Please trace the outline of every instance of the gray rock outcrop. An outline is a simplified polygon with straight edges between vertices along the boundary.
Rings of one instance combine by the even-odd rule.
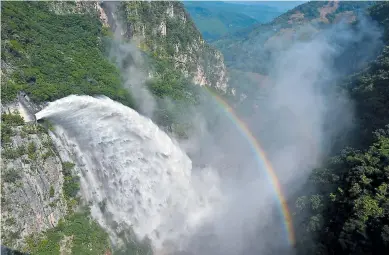
[[[62,165],[60,158],[55,153],[50,137],[44,132],[33,124],[27,124],[23,126],[12,127],[13,135],[10,142],[6,145],[2,145],[2,157],[1,161],[2,177],[1,183],[2,195],[1,199],[2,207],[1,218],[2,234],[2,244],[17,249],[22,249],[25,243],[25,237],[33,233],[39,233],[49,228],[56,226],[60,218],[64,217],[67,211],[66,203],[62,191],[63,182]]]

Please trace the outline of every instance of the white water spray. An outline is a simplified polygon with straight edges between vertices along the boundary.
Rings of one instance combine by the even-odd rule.
[[[173,243],[177,246],[183,245],[184,240],[212,215],[215,207],[221,197],[218,186],[218,176],[208,169],[192,173],[192,163],[185,153],[181,151],[174,141],[150,120],[140,115],[135,111],[106,97],[95,98],[88,96],[77,96],[73,95],[58,100],[49,104],[46,108],[36,114],[38,120],[44,118],[49,119],[55,126],[53,138],[64,161],[69,157],[75,162],[81,178],[81,193],[83,198],[91,204],[92,215],[110,234],[112,239],[116,242],[116,234],[123,226],[127,227],[131,226],[137,236],[141,239],[148,236],[151,240],[155,250],[163,250],[166,242]],[[105,203],[104,210],[101,209],[101,203]],[[116,221],[115,228],[111,223]]]

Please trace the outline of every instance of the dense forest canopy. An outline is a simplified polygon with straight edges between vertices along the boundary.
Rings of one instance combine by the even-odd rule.
[[[389,250],[389,128],[389,118],[388,106],[389,98],[388,84],[389,66],[388,49],[389,5],[386,1],[373,6],[369,10],[371,17],[385,27],[384,36],[385,45],[377,59],[370,64],[368,68],[352,77],[346,85],[356,103],[356,112],[358,127],[354,135],[353,143],[358,149],[347,147],[338,155],[331,158],[320,168],[314,170],[305,188],[312,191],[311,193],[301,192],[304,194],[296,200],[296,228],[299,235],[299,253],[304,254],[386,254]]]
[[[25,90],[36,102],[51,101],[72,94],[85,94],[94,95],[103,94],[130,106],[135,106],[131,96],[121,85],[119,70],[107,60],[103,53],[104,44],[102,39],[106,30],[102,26],[96,15],[89,14],[85,15],[72,14],[64,15],[56,15],[50,8],[50,4],[42,2],[3,2],[2,7],[2,60],[8,66],[2,85],[2,102],[13,100],[18,90]]]

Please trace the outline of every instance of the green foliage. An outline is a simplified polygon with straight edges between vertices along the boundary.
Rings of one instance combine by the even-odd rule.
[[[384,29],[384,41],[386,45],[375,61],[370,64],[368,68],[355,75],[349,80],[347,85],[356,104],[356,119],[358,125],[354,134],[356,138],[352,144],[359,149],[346,148],[339,154],[328,160],[324,167],[314,170],[305,189],[313,192],[302,192],[302,196],[296,202],[296,220],[301,221],[297,228],[299,254],[383,254],[389,250],[389,196],[388,192],[389,182],[389,126],[382,128],[389,123],[389,92],[388,88],[389,66],[389,40],[388,36],[389,20],[389,2],[380,2],[369,9],[372,18],[382,25]],[[316,203],[320,196],[320,206],[308,206],[308,201]]]
[[[328,1],[313,1],[303,4],[302,4],[287,12],[281,15],[275,19],[270,23],[275,24],[281,24],[281,25],[286,27],[291,15],[297,12],[303,13],[304,15],[304,19],[309,20],[316,18],[318,18],[320,15],[318,8],[322,7],[328,3]]]
[[[38,236],[36,235],[31,235],[27,240],[29,254],[51,254],[60,254],[60,242],[65,238],[69,238],[71,254],[89,254],[94,255],[101,254],[101,255],[110,250],[108,236],[98,224],[90,219],[89,213],[88,209],[72,214],[68,216],[63,220],[59,222],[55,228],[50,229],[43,234]]]
[[[2,11],[2,60],[17,68],[13,72],[5,86],[2,86],[2,98],[8,99],[15,98],[17,90],[23,89],[36,101],[51,101],[72,94],[82,94],[95,95],[102,94],[129,106],[134,106],[133,101],[130,95],[121,85],[119,70],[105,58],[102,52],[103,48],[101,38],[105,33],[100,22],[96,16],[71,14],[65,15],[57,15],[49,9],[49,3],[45,2],[4,2],[1,7]]]
[[[159,75],[153,79],[149,80],[146,84],[150,90],[153,94],[160,98],[168,97],[174,100],[184,100],[190,104],[196,103],[196,88],[189,78],[185,78],[181,72],[173,67],[173,65],[170,61],[163,59],[156,59],[154,62],[154,66],[155,70]]]
[[[50,188],[49,193],[50,197],[54,197],[55,191],[53,185],[50,185]]]
[[[131,28],[132,32],[128,31],[126,32],[131,34],[128,36],[139,35],[144,35],[145,37],[144,42],[154,55],[160,58],[171,58],[174,52],[174,45],[179,43],[181,48],[185,49],[192,43],[193,39],[197,39],[201,38],[201,34],[197,30],[194,24],[187,14],[184,12],[184,8],[182,2],[157,2],[131,1],[129,2],[123,2],[121,7],[125,20]],[[161,21],[166,21],[166,30],[170,32],[165,36],[162,36],[154,31],[156,27],[160,25]],[[178,14],[176,18],[168,18],[166,11],[172,3],[174,10],[182,10],[182,13]],[[183,15],[187,22],[182,22],[178,15]]]
[[[28,154],[32,154],[35,153],[36,149],[36,146],[34,142],[30,142],[28,145],[27,150]]]
[[[50,150],[50,148],[53,148],[53,143],[51,139],[50,138],[49,136],[48,138],[43,140],[42,143],[42,145],[46,148]]]
[[[16,112],[12,114],[3,113],[1,117],[2,117],[1,129],[2,155],[5,159],[16,159],[26,154],[28,154],[29,159],[36,159],[37,154],[36,149],[37,149],[34,143],[30,142],[27,147],[23,144],[18,146],[12,144],[12,137],[16,135],[18,132],[16,127],[22,125],[20,132],[21,137],[25,137],[25,133],[32,134],[36,134],[43,130],[40,127],[33,124],[25,124],[23,118]]]
[[[24,146],[22,145],[16,148],[10,147],[6,147],[2,152],[2,156],[7,159],[15,159],[20,157],[25,154],[26,151]]]
[[[2,152],[2,156],[7,159],[15,159],[20,157],[25,154],[25,150],[24,146],[18,146],[17,148],[9,147],[4,148]]]
[[[80,178],[72,172],[73,167],[74,169],[75,164],[71,162],[62,162],[62,172],[64,176],[64,180],[63,189],[64,194],[67,199],[71,199],[76,197],[80,188],[80,184],[79,182]]]
[[[306,196],[299,198],[296,203],[296,208],[300,212],[312,214],[316,212],[306,223],[307,232],[315,234],[317,247],[325,247],[327,251],[319,254],[378,254],[389,247],[389,243],[386,238],[389,210],[389,198],[388,194],[389,178],[389,125],[387,130],[378,130],[374,143],[366,152],[362,152],[348,149],[343,151],[341,155],[329,161],[325,168],[316,170],[308,183],[323,191],[319,194],[310,195],[311,208],[307,208],[302,201],[308,201]],[[331,175],[338,176],[335,182]],[[328,186],[329,182],[333,185]]]
[[[2,181],[10,183],[14,183],[22,178],[22,177],[18,171],[16,170],[12,168],[13,169],[9,169],[2,171]]]
[[[2,124],[12,126],[19,126],[24,124],[24,120],[17,111],[13,113],[2,113],[1,116]]]
[[[14,134],[14,132],[10,126],[2,122],[1,125],[1,144],[3,148],[6,144],[7,144],[11,143],[11,138]]]
[[[66,176],[64,177],[64,181],[63,188],[64,194],[67,198],[76,197],[79,190],[80,189],[79,178],[78,176]]]
[[[54,156],[55,155],[53,151],[50,149],[48,149],[42,156],[43,159],[45,160],[49,158],[50,157]]]
[[[23,86],[16,84],[11,80],[8,80],[4,77],[6,77],[6,74],[2,74],[1,79],[1,98],[3,103],[8,103],[14,101],[18,92],[19,91],[23,89]],[[3,55],[3,48],[2,50],[2,57]]]
[[[27,134],[37,134],[38,130],[37,126],[34,124],[27,124],[29,125],[24,125],[22,128],[22,132],[26,133]]]
[[[32,160],[36,159],[37,155],[36,152],[37,154],[37,148],[34,142],[29,142],[28,146],[27,147],[27,152],[29,159],[33,159]]]
[[[64,175],[68,175],[67,176],[72,174],[72,172],[71,172],[75,165],[74,163],[65,161],[66,162],[62,162],[62,170]]]
[[[371,8],[370,10],[372,18],[378,22],[383,26],[386,37],[385,46],[381,53],[366,71],[357,74],[350,79],[348,86],[350,88],[352,95],[356,102],[356,110],[358,114],[358,128],[360,131],[358,134],[358,140],[356,141],[356,145],[366,146],[372,142],[372,138],[371,133],[375,130],[384,127],[389,121],[389,109],[387,105],[389,98],[389,89],[387,85],[387,80],[389,76],[389,39],[388,35],[389,31],[388,26],[389,28],[389,4],[386,2],[382,2]]]
[[[90,218],[90,212],[88,208],[82,208],[79,212],[73,213],[60,220],[56,227],[48,230],[40,235],[33,234],[27,238],[27,249],[24,251],[33,254],[60,254],[60,244],[61,244],[71,251],[71,254],[90,254],[97,255],[110,254],[112,248],[110,247],[108,235],[104,231],[97,223]],[[149,255],[153,255],[150,243],[147,239],[142,242],[137,241],[133,231],[129,231],[133,234],[130,234],[130,240],[121,248],[113,250],[113,254],[126,254]],[[126,240],[124,235],[118,235],[125,240]]]
[[[109,28],[110,27],[103,26],[102,29],[102,35],[106,37],[112,38],[113,37],[113,33],[112,32]]]

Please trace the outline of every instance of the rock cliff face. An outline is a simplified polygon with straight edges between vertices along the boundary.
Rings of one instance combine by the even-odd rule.
[[[122,33],[129,39],[135,39],[142,50],[150,52],[156,57],[170,61],[176,69],[180,70],[188,77],[192,77],[193,82],[202,86],[205,85],[212,86],[222,91],[226,91],[228,82],[227,73],[222,54],[210,46],[205,42],[189,16],[186,12],[182,3],[170,1],[159,2],[147,1],[144,2],[132,1],[122,3],[117,5],[123,19],[123,29]]]
[[[51,3],[50,7],[52,11],[59,15],[66,14],[83,14],[98,15],[103,25],[112,29],[117,28],[116,24],[112,24],[111,18],[117,15],[117,11],[121,12],[121,16],[123,25],[121,33],[129,39],[134,39],[142,50],[151,52],[156,57],[171,61],[176,69],[180,70],[185,75],[192,78],[195,84],[212,86],[222,91],[227,91],[228,76],[224,61],[223,55],[214,48],[205,42],[190,17],[186,12],[182,3],[174,1],[152,2],[154,1],[135,1],[119,3],[105,2],[88,2],[77,1],[69,3],[57,2]]]
[[[81,1],[67,2],[58,1],[56,2],[51,2],[49,6],[50,10],[54,12],[54,13],[58,15],[69,14],[80,14],[82,15],[87,14],[94,15],[98,15],[103,24],[107,26],[108,24],[108,19],[104,11],[101,7],[98,1]]]
[[[2,209],[2,244],[18,249],[23,249],[25,242],[25,238],[31,234],[35,233],[39,233],[49,228],[56,226],[58,222],[66,213],[66,204],[62,192],[63,181],[61,161],[54,151],[50,137],[35,124],[29,124],[7,127],[11,135],[7,135],[8,141],[2,141],[1,153],[2,155],[1,163],[2,175],[1,191],[2,195],[1,201]]]

